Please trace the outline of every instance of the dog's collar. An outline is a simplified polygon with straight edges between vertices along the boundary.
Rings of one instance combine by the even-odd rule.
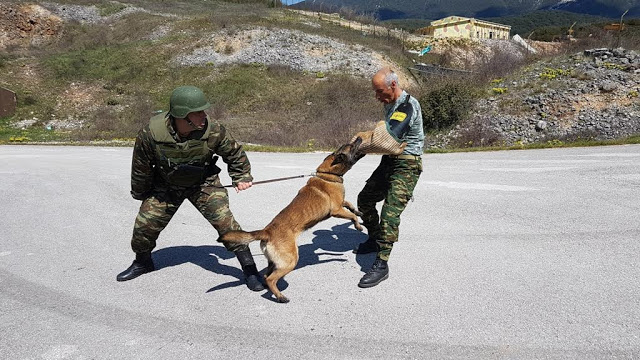
[[[343,183],[343,179],[342,175],[334,174],[335,173],[317,171],[314,175],[324,180],[334,182]]]

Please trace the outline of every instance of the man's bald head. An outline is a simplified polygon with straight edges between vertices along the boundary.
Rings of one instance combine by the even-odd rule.
[[[390,68],[386,67],[381,69],[375,74],[373,78],[377,81],[383,81],[387,86],[391,86],[391,84],[394,80],[396,83],[397,86],[398,84],[398,77],[396,73]]]
[[[383,103],[388,104],[396,101],[403,92],[398,83],[398,76],[391,68],[386,67],[379,70],[372,78],[372,87],[376,94],[377,100]]]

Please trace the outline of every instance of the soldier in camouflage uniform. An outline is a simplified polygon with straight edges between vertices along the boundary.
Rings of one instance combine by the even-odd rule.
[[[160,232],[165,228],[184,200],[188,199],[220,234],[233,230],[241,229],[230,210],[227,190],[222,185],[218,176],[220,170],[215,164],[219,155],[226,164],[236,192],[252,187],[252,180],[250,163],[240,144],[236,142],[221,124],[208,120],[204,110],[211,106],[201,90],[192,86],[183,86],[174,90],[171,95],[169,112],[152,117],[149,124],[138,133],[133,152],[131,179],[131,193],[134,199],[143,200],[135,222],[131,244],[136,257],[131,266],[116,277],[118,281],[130,280],[155,269],[151,255]],[[256,291],[264,290],[250,250],[247,245],[224,243],[227,250],[234,252],[241,265],[250,289]]]
[[[377,100],[384,104],[385,118],[389,132],[398,141],[407,142],[406,147],[401,155],[383,155],[379,165],[375,170],[358,196],[358,208],[363,213],[361,217],[369,235],[368,240],[360,244],[354,252],[358,254],[377,252],[377,256],[371,268],[361,279],[358,286],[364,288],[373,287],[388,278],[389,269],[387,263],[394,243],[398,241],[400,216],[411,197],[422,170],[421,154],[423,153],[424,138],[421,108],[418,101],[399,87],[397,74],[385,67],[373,76],[372,84]],[[376,202],[384,201],[380,215],[376,209]]]

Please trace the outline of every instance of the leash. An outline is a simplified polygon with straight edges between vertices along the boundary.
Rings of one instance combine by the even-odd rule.
[[[253,185],[262,184],[280,181],[289,180],[298,178],[302,178],[306,177],[315,176],[315,172],[311,174],[307,175],[300,175],[287,177],[277,178],[259,181],[252,182]],[[234,185],[224,185],[223,187],[225,188],[234,187]]]
[[[340,175],[335,174],[327,172],[315,172],[307,175],[301,175],[286,177],[277,178],[271,179],[252,182],[252,185],[255,185],[268,183],[287,180],[315,176],[317,176],[317,173],[331,174],[332,175],[342,178],[342,176]],[[225,185],[222,187],[227,188],[234,187],[234,185],[230,184],[232,185]]]

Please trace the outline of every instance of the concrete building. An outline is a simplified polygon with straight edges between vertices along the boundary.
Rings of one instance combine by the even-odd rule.
[[[470,18],[455,16],[452,16],[438,20],[433,21],[429,27],[424,28],[417,30],[421,34],[437,38],[458,38],[481,39],[501,39],[508,40],[510,37],[510,32],[511,26]]]

